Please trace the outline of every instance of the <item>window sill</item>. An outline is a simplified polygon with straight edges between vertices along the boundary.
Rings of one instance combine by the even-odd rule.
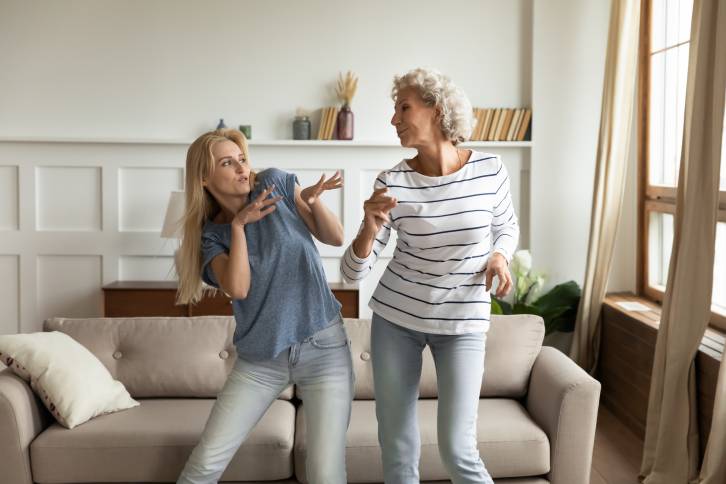
[[[625,316],[634,323],[639,323],[645,327],[657,331],[659,328],[661,313],[661,305],[650,300],[635,295],[631,293],[612,293],[606,295],[604,303],[609,309],[617,312]],[[720,363],[723,357],[724,349],[726,342],[726,333],[709,325],[706,330],[698,351]],[[620,305],[621,302],[637,302],[649,308],[643,311],[639,311],[627,310]]]

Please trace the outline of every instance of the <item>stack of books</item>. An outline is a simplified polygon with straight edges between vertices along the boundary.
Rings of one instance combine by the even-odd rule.
[[[527,108],[474,108],[474,115],[476,122],[471,137],[471,141],[518,141],[531,140],[531,128],[530,130],[532,110]]]
[[[317,137],[318,140],[332,140],[339,108],[337,107],[326,107],[321,109],[320,122]]]

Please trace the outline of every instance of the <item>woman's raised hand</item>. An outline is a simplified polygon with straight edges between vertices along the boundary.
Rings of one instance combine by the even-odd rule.
[[[308,205],[313,206],[324,191],[339,189],[344,185],[340,171],[338,169],[333,176],[326,180],[324,173],[316,184],[302,190],[301,195],[302,198]]]
[[[396,206],[397,202],[396,198],[387,196],[385,194],[389,188],[384,187],[375,190],[369,199],[364,202],[364,228],[374,234],[378,233],[384,223],[390,222],[389,215],[390,210]]]
[[[276,208],[275,206],[283,197],[279,196],[267,198],[273,191],[275,187],[274,184],[267,188],[252,201],[245,206],[233,219],[233,223],[243,225],[256,222],[273,212]]]

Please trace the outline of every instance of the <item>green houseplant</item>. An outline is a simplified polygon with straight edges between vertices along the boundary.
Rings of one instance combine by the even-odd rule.
[[[546,280],[546,275],[541,272],[537,272],[532,269],[532,259],[529,251],[525,250],[516,251],[509,268],[514,281],[514,288],[508,301],[491,296],[491,314],[533,314],[541,316],[545,322],[545,335],[558,331],[563,332],[569,332],[573,331],[581,293],[579,285],[574,281],[569,281],[555,286],[545,294],[540,294]]]

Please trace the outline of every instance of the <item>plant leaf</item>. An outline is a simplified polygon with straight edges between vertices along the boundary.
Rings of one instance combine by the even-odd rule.
[[[512,314],[512,306],[507,302],[501,299],[491,296],[492,308],[492,314],[506,314],[504,315]],[[495,312],[495,304],[497,308],[500,312]]]

